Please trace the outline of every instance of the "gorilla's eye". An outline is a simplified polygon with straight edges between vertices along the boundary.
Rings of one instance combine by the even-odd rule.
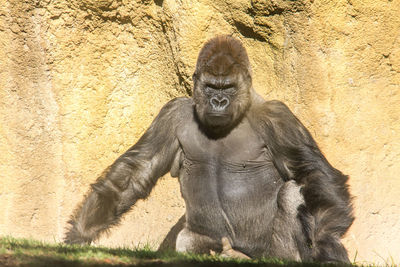
[[[236,87],[235,84],[231,84],[231,83],[223,85],[217,85],[209,83],[207,83],[206,85],[205,83],[204,91],[207,95],[211,95],[215,94],[219,92],[223,92],[225,94],[229,95],[233,95],[237,93]]]
[[[215,94],[217,90],[213,88],[208,86],[207,84],[204,89],[205,94],[210,95],[211,95]]]
[[[215,90],[219,90],[220,89],[218,85],[211,83],[206,83],[205,86],[207,88]]]
[[[229,95],[233,95],[237,93],[237,91],[235,87],[233,86],[225,89],[223,89],[223,91],[224,93]]]

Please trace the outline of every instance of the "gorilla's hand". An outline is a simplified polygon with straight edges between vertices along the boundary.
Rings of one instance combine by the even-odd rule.
[[[239,259],[251,259],[251,258],[239,251],[234,250],[231,245],[228,238],[226,237],[222,237],[221,241],[222,245],[222,249],[221,256],[223,257]]]

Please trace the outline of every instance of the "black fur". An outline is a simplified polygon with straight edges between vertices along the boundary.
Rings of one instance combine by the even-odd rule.
[[[171,175],[179,177],[182,195],[186,204],[186,220],[184,228],[178,235],[175,248],[180,251],[207,252],[211,249],[218,251],[222,250],[221,238],[227,238],[234,250],[253,257],[277,257],[301,261],[349,262],[347,253],[340,240],[353,222],[351,199],[347,184],[348,178],[329,164],[308,131],[283,103],[276,101],[265,102],[252,88],[249,62],[246,51],[239,41],[229,36],[219,36],[208,42],[200,52],[194,79],[194,98],[175,98],[165,106],[139,141],[119,158],[104,173],[92,187],[91,191],[70,221],[71,226],[64,240],[69,243],[89,243],[110,227],[117,224],[121,216],[139,199],[146,198],[155,184],[158,178],[170,171]],[[213,104],[213,99],[224,101],[224,105]]]

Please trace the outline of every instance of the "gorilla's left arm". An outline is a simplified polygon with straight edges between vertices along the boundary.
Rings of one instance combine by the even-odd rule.
[[[158,178],[165,174],[170,170],[176,154],[179,149],[179,143],[177,139],[176,132],[185,116],[188,112],[184,109],[191,106],[189,98],[178,98],[171,101],[164,106],[153,122],[138,142],[116,160],[92,186],[92,190],[75,212],[70,222],[71,227],[67,233],[65,238],[65,242],[70,243],[89,243],[110,227],[118,223],[122,214],[128,210],[138,199],[142,199],[147,197],[154,186]]]
[[[312,243],[313,256],[314,260],[340,259],[348,262],[347,253],[340,241],[340,239],[348,229],[354,220],[352,212],[351,197],[346,183],[349,178],[331,166],[320,150],[309,132],[293,114],[286,105],[278,101],[271,101],[264,104],[259,118],[261,127],[261,133],[274,160],[274,164],[283,179],[287,181],[293,179],[303,186],[302,191],[306,205],[306,212],[312,215],[313,221],[312,230],[309,237]]]

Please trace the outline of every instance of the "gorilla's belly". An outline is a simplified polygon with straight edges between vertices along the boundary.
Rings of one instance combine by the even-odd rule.
[[[185,160],[180,176],[181,191],[186,203],[187,221],[188,227],[193,231],[218,239],[224,236],[231,237],[236,247],[251,245],[257,247],[257,242],[266,239],[259,237],[269,234],[270,223],[274,216],[277,204],[276,199],[278,190],[283,184],[272,163],[257,161],[247,161],[241,164],[226,162],[202,162]],[[265,244],[258,245],[265,248]]]

